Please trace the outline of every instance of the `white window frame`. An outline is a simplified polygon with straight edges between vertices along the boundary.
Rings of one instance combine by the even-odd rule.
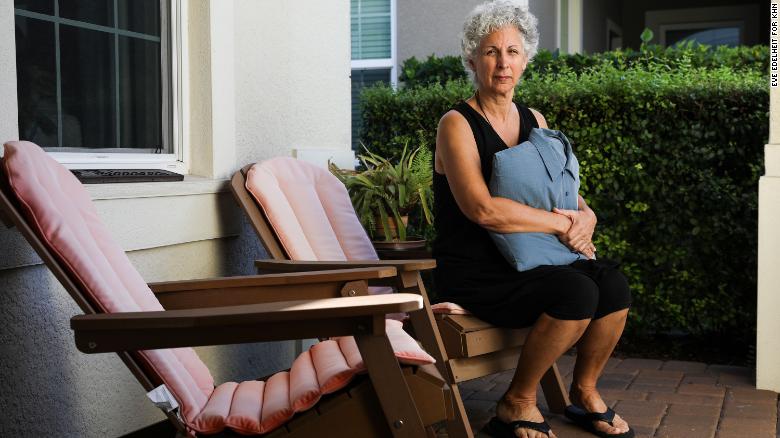
[[[395,89],[397,89],[398,82],[397,53],[397,0],[390,0],[390,58],[373,59],[351,60],[351,70],[390,69],[390,85]]]
[[[49,155],[69,169],[103,169],[116,168],[139,169],[163,169],[185,174],[188,173],[188,154],[184,146],[186,141],[187,100],[186,91],[186,78],[182,73],[186,71],[186,46],[186,30],[187,2],[180,0],[170,0],[170,9],[165,9],[166,2],[161,0],[161,27],[164,31],[167,22],[170,34],[168,38],[161,38],[161,63],[165,56],[170,58],[170,65],[162,64],[161,74],[170,76],[170,84],[163,80],[163,98],[167,99],[170,93],[169,115],[163,114],[164,121],[162,127],[163,135],[171,139],[173,153],[165,154],[135,153],[123,148],[114,152],[110,149],[105,149],[98,152],[91,152],[86,148],[81,151],[68,152],[48,151]]]

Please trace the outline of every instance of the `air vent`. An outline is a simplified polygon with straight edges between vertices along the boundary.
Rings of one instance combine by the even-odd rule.
[[[183,175],[164,170],[152,169],[74,169],[70,171],[84,184],[122,183],[145,182],[183,181]]]

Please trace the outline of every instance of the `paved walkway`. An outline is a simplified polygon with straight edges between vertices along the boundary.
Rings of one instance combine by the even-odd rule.
[[[778,394],[774,392],[755,390],[749,369],[742,367],[711,365],[694,362],[629,359],[610,359],[598,386],[605,401],[630,423],[637,433],[637,437],[684,438],[780,438]],[[508,387],[513,372],[506,372],[467,382],[461,385],[465,406],[476,434],[494,414],[495,403]],[[539,402],[545,416],[559,438],[590,438],[594,436],[570,424],[564,417],[548,413],[540,392]],[[563,356],[558,363],[561,373],[565,375],[566,386],[570,385],[574,356]],[[487,437],[484,433],[477,437]]]

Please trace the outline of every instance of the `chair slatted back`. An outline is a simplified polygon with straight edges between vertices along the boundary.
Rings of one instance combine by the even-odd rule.
[[[356,215],[344,185],[327,170],[306,162],[287,157],[277,157],[244,168],[234,176],[232,187],[235,196],[247,213],[253,225],[270,256],[276,259],[309,260],[378,260],[377,254]]]

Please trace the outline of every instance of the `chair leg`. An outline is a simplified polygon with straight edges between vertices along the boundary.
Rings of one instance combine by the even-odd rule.
[[[473,438],[473,433],[465,409],[460,392],[457,386],[442,339],[440,334],[421,278],[418,272],[417,281],[417,286],[423,299],[423,309],[409,314],[415,334],[426,350],[436,358],[436,367],[449,384],[451,390],[454,413],[454,418],[447,422],[447,430],[450,438]]]
[[[364,361],[390,430],[394,438],[408,437],[425,438],[426,434],[420,415],[416,408],[413,398],[404,378],[390,343],[384,332],[384,320],[382,320],[382,335],[367,334],[355,336],[356,343]]]
[[[570,402],[568,394],[563,383],[562,377],[558,369],[557,364],[553,363],[541,379],[541,384],[548,407],[551,412],[558,414],[562,414]]]

